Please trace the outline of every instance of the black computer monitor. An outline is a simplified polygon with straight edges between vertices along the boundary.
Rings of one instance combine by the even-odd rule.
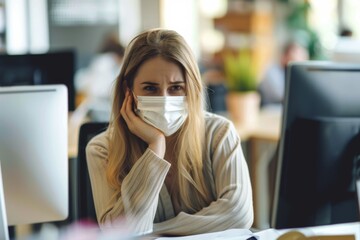
[[[66,85],[68,92],[68,107],[71,112],[75,109],[75,94],[74,83],[75,61],[75,52],[70,49],[54,51],[41,54],[26,54],[16,55],[0,54],[0,86],[33,85],[60,84]]]
[[[271,224],[275,229],[313,226],[358,221],[359,217],[359,212],[356,195],[356,171],[360,171],[360,65],[339,63],[309,61],[288,64],[287,71],[285,98],[276,179]]]

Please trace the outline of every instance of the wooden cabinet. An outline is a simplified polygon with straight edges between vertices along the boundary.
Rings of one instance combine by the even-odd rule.
[[[271,14],[264,12],[245,12],[241,13],[235,12],[228,12],[224,17],[214,19],[215,27],[221,30],[229,32],[241,32],[251,34],[267,34],[271,33],[272,23],[272,18]]]
[[[219,58],[226,52],[230,51],[235,52],[242,48],[247,48],[251,50],[253,63],[259,77],[271,59],[273,48],[273,16],[271,11],[258,11],[254,10],[243,12],[231,11],[230,8],[228,12],[224,17],[214,19],[214,24],[215,28],[223,32],[225,36],[225,46],[223,50],[217,54]]]

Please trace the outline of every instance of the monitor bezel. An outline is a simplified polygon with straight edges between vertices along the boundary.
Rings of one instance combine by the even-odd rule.
[[[65,220],[69,214],[69,185],[68,152],[68,114],[67,89],[65,85],[32,85],[30,86],[0,87],[0,97],[4,109],[13,109],[8,115],[19,116],[15,113],[25,111],[28,118],[17,119],[11,129],[4,131],[9,133],[20,130],[15,127],[21,124],[28,126],[25,121],[32,122],[39,122],[32,131],[35,133],[40,129],[45,133],[38,134],[37,138],[30,136],[27,130],[23,133],[13,133],[17,136],[29,136],[24,142],[36,141],[34,139],[40,138],[39,143],[44,144],[40,146],[36,144],[36,154],[27,158],[23,168],[24,169],[32,164],[27,161],[35,156],[40,158],[44,166],[34,165],[36,168],[29,169],[29,174],[27,180],[32,181],[29,176],[37,176],[37,179],[32,182],[40,182],[43,190],[45,185],[52,189],[40,192],[48,197],[49,204],[44,204],[44,212],[32,214],[35,216],[30,216],[31,210],[16,217],[13,213],[9,213],[9,206],[6,207],[6,216],[9,226],[38,223],[43,222],[49,222]],[[4,171],[7,171],[6,166],[13,163],[6,163],[1,160],[2,178],[4,184]],[[56,125],[59,128],[47,134],[45,129],[48,130]],[[41,120],[53,118],[54,122],[48,124],[44,121],[40,122]],[[6,188],[0,193],[1,197],[6,199]],[[10,121],[5,114],[1,120]],[[40,100],[42,104],[35,108],[33,104],[39,104]],[[11,154],[5,153],[5,156],[15,156]],[[20,152],[25,146],[18,147]],[[37,119],[29,121],[32,116]],[[31,99],[36,99],[36,103],[31,101]],[[54,162],[48,162],[50,157]],[[50,117],[43,117],[46,113]],[[8,143],[14,142],[14,140],[9,140]],[[9,101],[5,101],[9,95]],[[32,204],[28,202],[28,208]],[[43,152],[38,150],[43,148]],[[41,189],[37,187],[33,189]],[[51,134],[50,139],[48,134]],[[57,150],[52,152],[55,148]],[[50,211],[46,212],[48,208]],[[44,174],[39,176],[38,174]]]
[[[275,182],[272,205],[270,223],[270,227],[277,228],[277,216],[280,191],[281,178],[285,147],[285,136],[290,124],[289,121],[293,121],[293,119],[289,119],[289,102],[291,86],[292,83],[291,80],[296,69],[302,68],[306,68],[314,70],[329,71],[355,71],[360,72],[360,64],[354,63],[344,63],[325,61],[303,61],[299,62],[292,62],[288,63],[286,70],[285,94],[284,98],[283,107],[283,114],[281,120],[281,131],[278,152],[276,168],[275,175]]]

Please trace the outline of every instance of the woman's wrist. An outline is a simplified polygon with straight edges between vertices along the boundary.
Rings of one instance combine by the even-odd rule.
[[[164,135],[162,135],[158,137],[157,136],[156,140],[148,145],[149,149],[150,149],[159,156],[159,157],[164,158],[165,153],[166,149],[166,140]]]

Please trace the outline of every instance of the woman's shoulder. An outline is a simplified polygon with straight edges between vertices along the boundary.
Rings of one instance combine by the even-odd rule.
[[[207,112],[205,112],[205,118],[206,128],[213,127],[227,126],[227,127],[231,125],[232,123],[229,119],[224,116],[213,113]]]
[[[104,131],[98,134],[91,138],[86,147],[86,151],[89,153],[96,152],[100,153],[99,152],[107,154],[109,145],[109,131],[107,130]]]
[[[103,131],[99,133],[92,137],[90,141],[89,140],[89,144],[101,144],[108,143],[109,139],[109,132],[110,131],[107,130]]]
[[[212,151],[218,147],[225,141],[238,142],[239,140],[239,135],[232,121],[227,118],[224,116],[219,115],[212,113],[206,113],[205,116],[206,127],[205,132],[205,138],[208,146],[211,146]]]
[[[236,131],[233,122],[224,116],[213,113],[207,112],[206,111],[205,116],[206,134],[208,137],[211,136],[216,136],[221,137],[226,134],[230,132],[232,133],[236,133]]]

